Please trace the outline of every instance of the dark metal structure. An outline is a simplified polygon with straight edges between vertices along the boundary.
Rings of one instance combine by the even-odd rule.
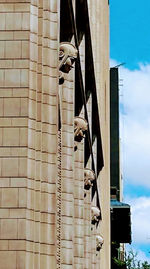
[[[114,258],[118,258],[118,250],[120,246],[120,243],[131,243],[131,226],[130,205],[120,202],[120,179],[121,175],[120,170],[120,162],[119,129],[119,98],[118,75],[118,68],[111,68],[110,71],[110,163],[111,195],[111,204],[110,202],[111,211],[110,215],[111,219],[111,268],[114,269],[121,268],[114,262]],[[126,268],[124,264],[122,269]]]

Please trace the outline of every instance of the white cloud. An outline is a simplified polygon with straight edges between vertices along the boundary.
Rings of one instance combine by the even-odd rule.
[[[124,79],[119,83],[124,85],[120,87],[120,96],[121,110],[120,121],[121,139],[122,159],[123,177],[127,184],[128,183],[145,187],[150,189],[150,64],[145,65],[139,65],[139,70],[130,70],[121,65],[119,68],[119,78]],[[128,250],[132,247],[134,251],[138,253],[137,259],[143,261],[147,260],[150,264],[150,257],[147,250],[149,249],[150,243],[150,197],[144,197],[144,193],[143,196],[137,198],[125,197],[125,202],[131,205],[132,237],[132,246],[128,246]],[[110,64],[112,67],[118,64],[116,61],[111,60]],[[147,251],[140,250],[141,244],[145,249]]]
[[[121,109],[121,134],[123,157],[122,156],[123,162],[123,176],[126,181],[130,180],[130,183],[138,185],[142,185],[150,188],[150,64],[145,65],[139,65],[139,70],[130,70],[122,66],[119,69],[119,77],[124,80],[119,83],[124,85],[120,89],[120,102],[122,105],[123,109]],[[111,66],[116,66],[118,62],[111,60]]]
[[[132,240],[133,244],[145,244],[150,245],[150,213],[149,215],[150,209],[150,197],[143,197],[145,196],[137,198],[126,197],[125,200],[125,201],[131,205],[131,214],[132,232]]]

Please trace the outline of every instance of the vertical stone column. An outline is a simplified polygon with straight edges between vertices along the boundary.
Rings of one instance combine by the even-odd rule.
[[[41,216],[40,212],[41,198],[42,198],[41,193],[41,160],[42,162],[41,153],[41,143],[42,145],[41,136],[41,114],[42,92],[42,47],[43,25],[43,1],[38,0],[36,4],[37,6],[37,21],[38,19],[37,26],[37,33],[36,37],[35,42],[37,42],[37,50],[36,71],[35,69],[36,75],[36,91],[35,95],[36,105],[36,113],[35,134],[35,138],[34,136],[35,144],[35,171],[34,190],[35,188],[34,205],[35,210],[34,215],[34,243],[35,241],[34,248],[34,256],[33,261],[35,269],[36,268],[40,268],[40,228]]]
[[[58,46],[58,19],[57,2],[59,2],[55,0],[53,1],[43,1],[43,27],[42,50],[42,95],[41,120],[42,124],[41,133],[41,150],[42,154],[41,169],[41,205],[40,210],[41,214],[40,237],[40,266],[45,269],[52,268],[56,268],[56,198],[57,165],[57,147],[58,139],[57,135],[58,115]]]
[[[96,237],[97,231],[96,226],[93,226],[92,224],[92,234],[91,238],[92,250],[92,260],[91,269],[96,269],[97,261],[98,263],[96,256]]]
[[[102,212],[102,220],[98,228],[98,232],[103,236],[104,240],[103,248],[102,249],[97,257],[99,257],[99,268],[110,268],[110,259],[107,258],[110,257],[110,200],[110,183],[109,166],[110,162],[109,157],[109,144],[110,134],[109,127],[110,123],[109,116],[109,69],[109,14],[109,8],[108,1],[102,0],[103,1],[95,0],[94,6],[92,0],[88,0],[89,12],[90,24],[92,40],[94,63],[96,82],[98,101],[100,121],[100,125],[101,131],[103,152],[104,162],[104,167],[100,173],[99,177],[97,181],[100,195],[101,208]]]
[[[0,5],[0,90],[0,196],[0,201],[1,205],[0,212],[0,253],[1,269],[9,268],[12,269],[18,268],[25,264],[25,259],[26,219],[26,187],[27,165],[27,135],[28,99],[28,79],[29,57],[28,51],[29,35],[29,11],[30,7],[28,1],[25,3],[16,0],[14,1],[3,1]]]
[[[57,167],[57,132],[58,116],[57,112],[58,94],[58,33],[57,26],[58,22],[57,9],[57,1],[38,1],[32,0],[31,4],[30,35],[30,89],[31,99],[29,103],[29,126],[32,126],[29,130],[29,157],[31,153],[33,158],[29,158],[28,169],[28,174],[32,179],[32,186],[28,185],[31,190],[28,191],[28,203],[33,212],[29,215],[32,220],[27,225],[30,240],[34,242],[28,244],[29,245],[27,262],[28,268],[36,267],[43,268],[56,267],[55,247],[56,241],[55,219],[56,207],[56,189]],[[30,147],[31,142],[32,152]]]
[[[79,269],[84,268],[85,259],[84,258],[84,138],[81,143],[78,143],[78,148],[74,154],[74,268]],[[85,86],[85,41],[84,38],[81,42],[79,49],[80,58],[82,75],[83,79],[83,83]],[[83,117],[84,119],[84,110],[83,108],[79,116]]]
[[[78,143],[78,148],[74,155],[75,161],[74,177],[75,181],[74,188],[74,197],[75,201],[74,208],[74,268],[78,268],[83,269],[84,263],[84,218],[83,220],[84,214],[84,143],[82,143],[84,142]]]
[[[2,269],[29,268],[56,268],[55,246],[56,242],[55,220],[56,206],[57,138],[57,124],[58,120],[57,109],[58,100],[57,96],[58,90],[58,28],[57,1],[23,0],[7,0],[0,4],[0,55],[1,59],[0,64],[0,108],[0,167],[1,218],[0,223],[1,227],[0,232],[0,256]]]
[[[74,75],[73,70],[69,73],[64,76],[65,80],[64,84],[60,87],[61,101],[61,118],[62,148],[62,155],[61,172],[62,180],[62,208],[61,206],[62,213],[62,217],[61,232],[62,230],[61,239],[61,268],[64,269],[66,268],[69,269],[73,268],[74,264],[73,253],[73,247],[74,249],[73,243],[74,233],[73,229],[74,209],[74,177],[73,173],[74,167],[74,161],[73,157],[74,151],[74,96]]]
[[[36,229],[37,224],[35,220],[38,209],[38,204],[35,203],[36,197],[36,147],[35,143],[36,131],[36,103],[37,81],[37,73],[38,51],[38,45],[37,41],[38,37],[38,4],[33,0],[32,0],[30,6],[30,40],[29,44],[30,58],[29,86],[29,98],[28,109],[29,113],[28,126],[29,126],[28,131],[28,171],[27,177],[28,175],[27,184],[27,209],[26,232],[27,230],[26,238],[27,242],[26,247],[27,254],[26,263],[26,268],[33,268],[35,260],[36,240],[35,227]]]
[[[91,267],[92,260],[91,259],[92,244],[91,241],[91,190],[87,191],[86,192],[86,196],[84,200],[84,269],[90,269]]]

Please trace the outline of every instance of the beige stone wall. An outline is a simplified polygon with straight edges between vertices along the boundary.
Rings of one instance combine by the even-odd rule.
[[[74,153],[74,70],[65,75],[65,81],[62,87],[58,85],[59,21],[59,13],[60,9],[58,0],[0,0],[0,153],[0,269],[46,269],[50,268],[67,269],[86,269],[109,268],[109,242],[110,238],[109,215],[109,112],[108,41],[108,6],[107,1],[89,0],[89,10],[97,89],[100,114],[104,160],[105,165],[98,180],[102,213],[102,220],[97,228],[91,229],[91,197],[90,191],[86,191],[86,197],[84,197],[84,141],[79,145],[78,150]],[[95,236],[100,233],[104,236],[105,243],[100,253],[96,257],[95,244]],[[80,48],[82,71],[84,75],[84,39]],[[91,118],[91,98],[87,104],[89,120]],[[58,131],[59,107],[60,111],[61,129]],[[90,159],[87,167],[91,166]],[[95,197],[92,203],[95,206]],[[93,149],[96,153],[94,144]]]
[[[26,246],[26,268],[50,268],[48,267],[56,268],[56,189],[57,167],[57,129],[58,121],[57,117],[58,92],[57,74],[58,64],[58,40],[57,27],[58,23],[57,6],[57,1],[34,1],[36,0],[30,2],[30,35],[29,46],[30,55],[29,78],[29,89],[28,118],[28,167],[27,174],[28,178],[27,187],[27,210],[26,233],[26,239],[28,243]]]
[[[57,77],[58,61],[58,28],[57,1],[17,0],[0,1],[0,98],[1,105],[0,108],[1,113],[0,117],[1,169],[0,189],[1,193],[1,209],[0,250],[1,269],[26,268],[56,268],[56,231],[55,227],[56,219],[56,191],[57,165],[56,161],[57,149],[57,131],[58,81]]]
[[[0,266],[2,269],[7,268],[25,268],[26,234],[26,212],[27,201],[26,197],[27,193],[27,178],[28,132],[28,99],[29,77],[29,49],[30,5],[26,0],[21,3],[17,1],[0,1],[0,85],[0,149],[0,160],[1,164],[0,173],[0,194],[1,192],[0,201],[1,208],[0,209],[0,251]]]
[[[61,227],[60,238],[61,242],[60,261],[60,268],[64,269],[73,268],[74,262],[74,228],[73,230],[74,224],[74,173],[73,175],[74,167],[74,161],[73,157],[74,153],[74,130],[73,126],[74,114],[74,82],[73,84],[74,78],[74,73],[72,70],[70,73],[65,75],[65,81],[63,85],[59,87],[60,103],[60,109],[61,131],[61,174],[61,208],[60,206],[61,212]]]
[[[109,166],[110,162],[109,157],[109,139],[110,135],[109,130],[109,76],[109,6],[107,0],[98,1],[100,0],[94,0],[94,5],[92,0],[88,0],[89,8],[90,21],[91,31],[93,50],[94,61],[96,80],[97,91],[100,115],[100,125],[101,129],[102,141],[104,160],[104,166],[99,176],[98,183],[100,196],[102,215],[102,220],[100,224],[99,231],[104,237],[104,244],[100,254],[100,263],[96,268],[110,268],[110,205],[110,177]]]

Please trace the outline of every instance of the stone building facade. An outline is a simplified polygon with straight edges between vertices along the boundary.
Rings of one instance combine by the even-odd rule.
[[[0,0],[0,269],[46,269],[50,268],[73,269],[87,269],[110,268],[110,193],[109,128],[109,47],[108,34],[109,30],[108,21],[109,7],[108,0]],[[75,57],[66,54],[65,50],[60,54],[59,49],[62,43],[66,45],[71,43],[76,51]],[[87,173],[93,173],[93,179],[90,190],[87,190],[85,179]],[[94,207],[99,211],[95,225],[91,224]],[[104,239],[103,248],[99,252],[96,244],[100,237]],[[80,120],[86,124],[85,131],[80,124]]]

